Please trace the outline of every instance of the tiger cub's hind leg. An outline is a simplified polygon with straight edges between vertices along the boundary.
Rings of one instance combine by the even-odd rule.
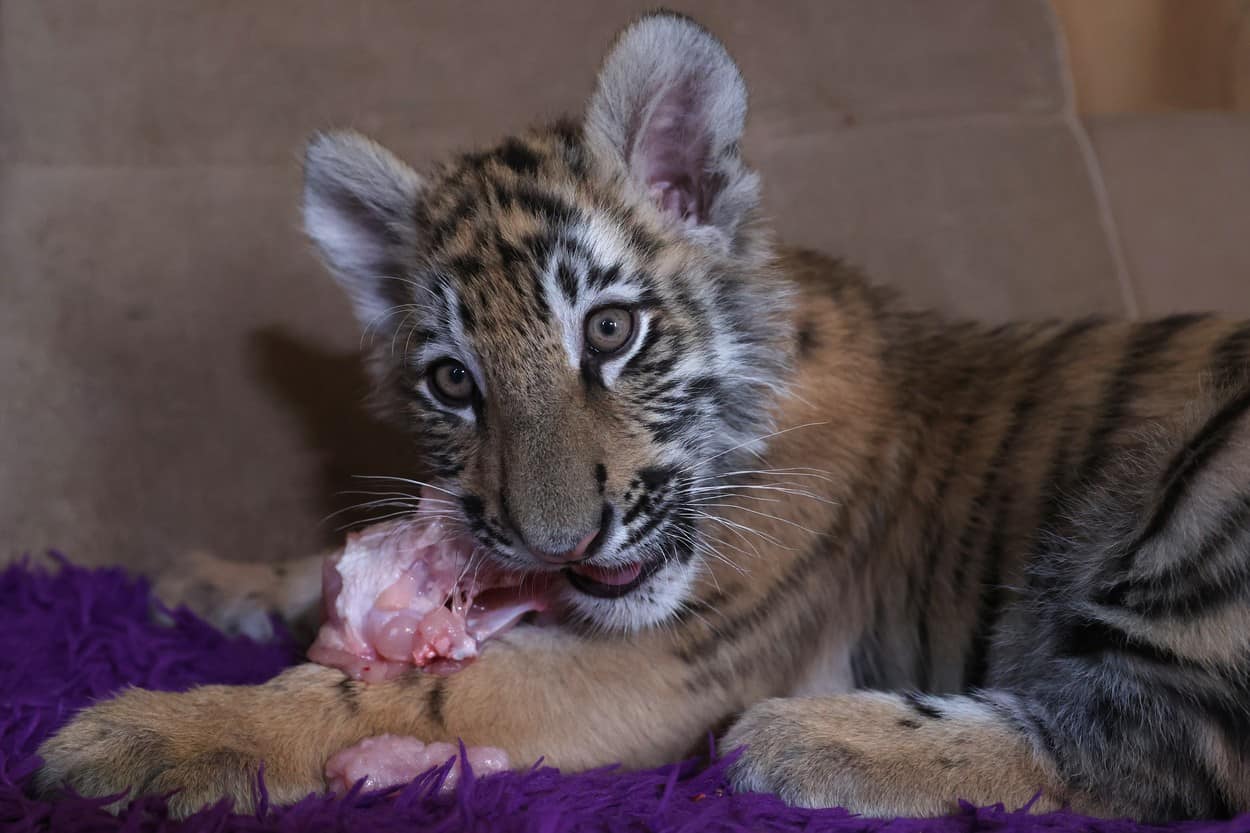
[[[746,746],[730,775],[737,790],[778,793],[789,804],[812,807],[843,807],[855,813],[879,817],[940,815],[956,810],[961,799],[978,804],[1004,803],[1012,810],[1032,802],[1035,809],[1054,809],[1069,801],[1068,792],[1048,758],[1013,720],[1014,699],[1005,694],[939,697],[878,692],[861,692],[831,697],[774,699],[750,708],[727,734],[721,747],[725,752]]]
[[[989,691],[938,697],[865,692],[829,698],[767,701],[747,711],[725,740],[724,748],[748,747],[732,774],[738,788],[775,791],[794,804],[840,807],[871,815],[934,814],[953,809],[957,799],[1019,807],[1038,794],[1034,810],[1068,805],[1082,812],[1152,821],[1228,817],[1250,809],[1250,391],[1229,391],[1185,423],[1125,452],[1101,486],[1090,490],[1046,549],[1034,557],[1027,586],[996,632]]]
[[[775,792],[790,804],[815,807],[839,806],[867,816],[933,816],[956,810],[959,801],[1044,811],[1066,806],[1094,816],[1130,816],[1144,821],[1228,817],[1249,807],[1245,765],[1237,757],[1241,742],[1218,725],[1244,706],[1184,703],[1172,692],[1157,689],[1152,680],[1124,678],[1116,669],[1057,672],[1030,692],[988,691],[968,695],[934,696],[865,692],[826,698],[769,700],[749,709],[724,739],[723,750],[747,747],[731,773],[737,790]],[[1090,674],[1104,677],[1098,683],[1082,677]],[[1233,721],[1250,722],[1242,711]]]
[[[1064,543],[1035,563],[1030,613],[1002,635],[1006,654],[1014,658],[999,669],[998,679],[1035,703],[1034,730],[1046,740],[1068,782],[1104,798],[1115,811],[1141,818],[1226,817],[1250,808],[1250,388],[1223,391],[1182,423],[1121,461],[1056,539]]]
[[[323,555],[273,563],[250,563],[228,560],[209,553],[197,552],[177,561],[156,577],[154,591],[155,597],[170,608],[184,606],[227,633],[240,633],[262,640],[273,636],[272,617],[276,615],[290,627],[297,639],[305,643],[310,643],[320,622],[320,608]]]

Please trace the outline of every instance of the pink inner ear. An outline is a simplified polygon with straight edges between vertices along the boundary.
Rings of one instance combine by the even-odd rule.
[[[700,214],[693,191],[693,186],[688,182],[680,184],[666,181],[650,182],[650,193],[653,199],[660,209],[673,218],[677,220],[683,221],[689,218],[697,222],[701,221]]]
[[[706,211],[703,180],[708,138],[696,105],[694,91],[687,87],[674,87],[664,92],[654,106],[636,141],[631,162],[633,168],[641,176],[657,205],[677,221],[705,222]]]

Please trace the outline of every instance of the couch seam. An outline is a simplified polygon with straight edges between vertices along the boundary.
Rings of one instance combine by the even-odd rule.
[[[1047,2],[1042,2],[1054,36],[1055,55],[1059,65],[1060,82],[1064,90],[1065,103],[1060,118],[1067,126],[1077,146],[1087,171],[1099,218],[1107,243],[1127,317],[1134,320],[1140,317],[1141,309],[1134,280],[1129,268],[1100,160],[1085,124],[1078,114],[1075,80],[1071,65],[1068,44],[1054,8]]]

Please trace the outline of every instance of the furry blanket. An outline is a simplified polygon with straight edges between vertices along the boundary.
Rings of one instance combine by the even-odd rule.
[[[172,626],[153,623],[152,602],[147,584],[117,569],[86,570],[63,562],[56,572],[18,562],[0,571],[0,830],[9,831],[356,831],[583,831],[879,831],[957,833],[981,830],[1033,830],[1123,833],[1156,829],[1128,822],[1096,820],[1066,813],[1032,816],[998,807],[972,808],[939,820],[869,820],[835,809],[814,811],[788,808],[769,795],[730,795],[723,783],[725,761],[687,762],[638,773],[609,769],[567,775],[546,767],[464,780],[452,796],[439,796],[436,787],[448,768],[438,769],[387,795],[310,796],[292,808],[262,807],[256,814],[234,815],[224,803],[204,810],[184,822],[169,821],[159,796],[132,801],[116,818],[101,809],[101,801],[78,798],[52,804],[31,799],[24,790],[38,762],[34,752],[41,741],[80,708],[127,685],[178,691],[200,683],[253,683],[262,681],[299,659],[292,643],[285,635],[268,644],[227,637],[185,611],[174,612]],[[1250,831],[1250,814],[1229,822],[1174,825],[1175,831]]]

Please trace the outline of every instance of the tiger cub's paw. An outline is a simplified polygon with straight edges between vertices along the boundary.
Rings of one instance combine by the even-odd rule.
[[[304,644],[311,642],[321,622],[321,595],[324,554],[282,562],[248,563],[227,560],[205,552],[197,552],[177,561],[158,576],[155,586],[155,596],[171,608],[183,605],[227,633],[240,633],[263,641],[273,636],[273,616],[278,616],[291,629],[297,640]]]
[[[267,640],[273,636],[272,616],[281,612],[281,597],[274,566],[265,564],[248,564],[230,561],[202,551],[177,560],[157,577],[154,586],[154,595],[170,609],[183,606],[228,634],[243,634],[258,640]]]
[[[805,807],[845,806],[852,798],[851,774],[846,769],[848,750],[825,741],[829,733],[810,724],[814,717],[799,699],[772,699],[760,703],[747,710],[729,730],[721,741],[721,750],[727,754],[745,746],[730,772],[731,785],[738,792],[774,793],[789,805]]]
[[[934,729],[925,727],[925,721],[937,723],[912,710],[901,697],[876,692],[862,692],[841,696],[766,700],[747,710],[724,738],[721,749],[727,753],[739,747],[747,747],[731,770],[731,784],[739,791],[774,793],[790,805],[805,807],[840,807],[865,816],[938,815],[957,808],[956,794],[947,794],[945,780],[958,763],[933,756]]]
[[[305,777],[290,777],[291,770],[279,756],[265,754],[244,720],[223,699],[203,690],[180,694],[133,690],[83,711],[41,746],[39,753],[44,762],[34,779],[35,794],[50,799],[66,788],[90,798],[126,793],[126,800],[143,795],[174,793],[168,802],[172,813],[182,817],[223,798],[233,801],[236,811],[245,812],[254,806],[258,789],[257,778],[262,759],[266,766],[266,782],[271,794],[295,797],[321,789],[324,784],[314,771]]]

